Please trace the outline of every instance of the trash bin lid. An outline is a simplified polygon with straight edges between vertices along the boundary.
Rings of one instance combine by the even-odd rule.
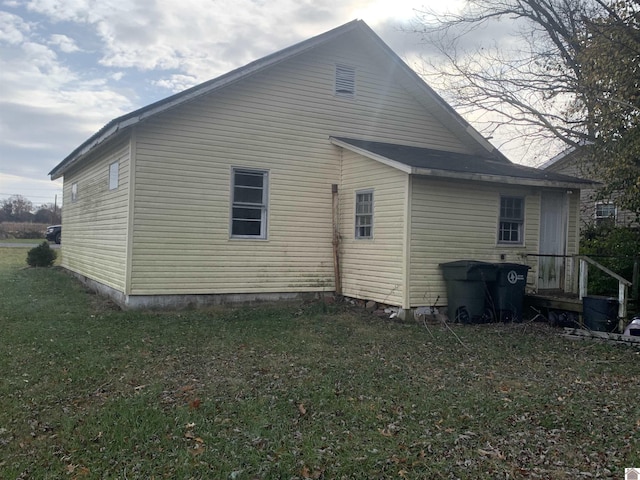
[[[528,266],[530,265],[515,263],[499,262],[501,263],[496,263],[494,264],[498,269],[503,270],[513,269],[520,270],[525,269],[523,270],[528,270],[532,267]]]
[[[459,260],[457,261],[447,262],[439,264],[439,265],[443,272],[443,276],[445,280],[475,280],[494,281],[496,277],[496,272],[497,270],[494,264],[487,262],[472,260]]]

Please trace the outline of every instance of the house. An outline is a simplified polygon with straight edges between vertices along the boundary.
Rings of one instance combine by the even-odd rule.
[[[580,223],[582,228],[596,224],[607,223],[613,223],[617,225],[630,225],[636,222],[635,216],[632,212],[621,209],[617,206],[615,196],[608,199],[599,198],[597,178],[593,178],[589,173],[589,165],[582,155],[582,148],[570,147],[542,164],[540,168],[550,172],[559,173],[582,178],[591,178],[595,183],[591,186],[585,186],[580,193]]]
[[[563,253],[578,253],[578,191],[587,181],[511,163],[453,110],[362,21],[354,21],[112,121],[77,148],[49,173],[52,179],[64,177],[63,266],[93,288],[108,295],[125,308],[141,308],[274,299],[338,291],[347,296],[408,308],[447,304],[446,291],[439,263],[461,259],[520,262],[530,264],[529,287],[533,289],[572,286],[572,275],[539,278],[538,255],[549,243]]]

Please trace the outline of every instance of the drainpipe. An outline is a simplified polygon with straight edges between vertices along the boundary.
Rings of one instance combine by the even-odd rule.
[[[333,248],[334,275],[335,279],[335,291],[336,295],[342,295],[342,291],[340,271],[339,260],[339,245],[340,241],[339,228],[339,209],[338,186],[337,184],[332,184],[332,207],[333,229],[333,238],[332,242]]]

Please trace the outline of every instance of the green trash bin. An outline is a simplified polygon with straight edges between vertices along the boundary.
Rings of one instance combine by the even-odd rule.
[[[491,310],[496,319],[505,322],[518,322],[522,321],[522,314],[528,271],[531,268],[527,265],[512,263],[496,263],[496,280],[490,287],[490,293],[487,307]]]
[[[482,323],[487,321],[486,299],[490,286],[496,279],[497,268],[491,263],[469,260],[459,260],[440,264],[446,284],[448,303],[448,312],[449,318],[461,323]]]
[[[615,332],[618,326],[618,311],[619,303],[617,298],[600,296],[585,296],[583,299],[583,318],[585,327],[594,331]]]

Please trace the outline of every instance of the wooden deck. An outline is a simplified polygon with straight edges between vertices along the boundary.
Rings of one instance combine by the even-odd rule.
[[[537,294],[531,294],[525,295],[524,304],[525,308],[533,307],[535,309],[562,310],[582,314],[583,310],[582,300],[575,294],[570,294],[558,291],[554,292],[541,292]]]

